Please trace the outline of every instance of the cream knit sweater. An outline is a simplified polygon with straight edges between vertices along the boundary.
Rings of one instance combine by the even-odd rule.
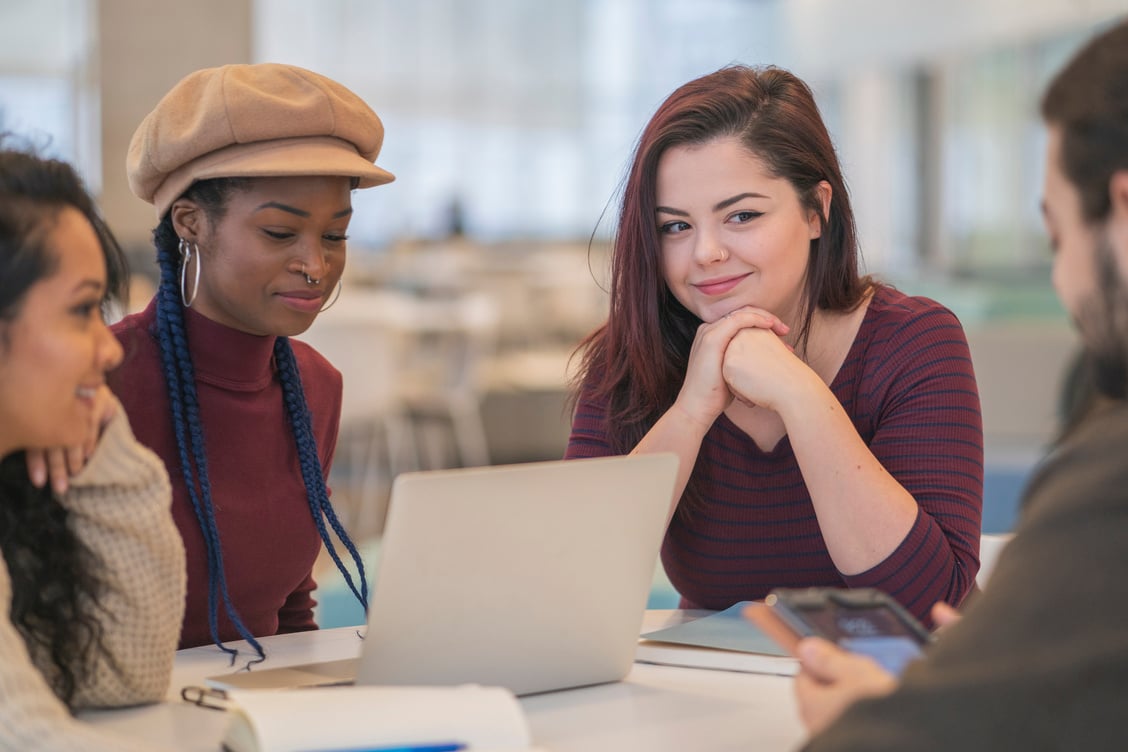
[[[86,467],[71,480],[71,487],[62,500],[76,534],[99,559],[106,588],[101,597],[105,645],[116,661],[116,668],[99,662],[88,683],[78,688],[75,704],[84,708],[131,705],[162,700],[167,690],[182,618],[185,587],[184,548],[170,514],[170,489],[166,469],[157,456],[136,442],[121,409],[104,431],[97,448]],[[52,669],[46,657],[30,655],[26,643],[10,621],[11,581],[4,559],[0,558],[0,752],[130,752],[144,748],[77,721],[52,691],[43,673]]]

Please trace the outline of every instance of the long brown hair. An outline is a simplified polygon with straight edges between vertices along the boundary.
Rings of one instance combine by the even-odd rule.
[[[683,382],[693,338],[702,321],[680,304],[667,288],[660,268],[660,241],[656,220],[656,182],[659,160],[670,147],[702,144],[722,137],[735,137],[776,176],[790,181],[803,207],[818,214],[822,232],[810,245],[802,319],[798,330],[799,344],[805,343],[815,309],[851,310],[863,301],[870,280],[860,276],[854,217],[838,159],[809,87],[790,72],[772,67],[729,66],[682,85],[662,103],[641,134],[625,183],[611,261],[610,313],[606,322],[579,345],[582,357],[573,388],[573,401],[578,399],[581,386],[595,399],[608,402],[607,427],[609,441],[616,452],[628,453],[676,398]],[[823,180],[831,186],[832,196],[828,214],[824,216],[817,188]]]

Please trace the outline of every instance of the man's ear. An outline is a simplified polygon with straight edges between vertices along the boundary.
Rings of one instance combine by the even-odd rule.
[[[1123,213],[1128,214],[1128,170],[1120,170],[1113,173],[1110,179],[1109,187],[1110,201],[1112,212],[1114,216],[1118,213]]]
[[[200,205],[190,199],[182,198],[176,200],[170,209],[172,225],[178,237],[198,243],[203,232],[206,221],[205,213]]]
[[[815,196],[821,207],[822,217],[824,221],[828,221],[832,197],[832,189],[829,183],[825,180],[819,182],[815,187]],[[809,234],[809,239],[815,239],[821,237],[822,225],[820,218],[816,212],[810,211],[808,216]]]
[[[1121,269],[1128,269],[1128,170],[1120,170],[1112,174],[1109,184],[1110,210],[1107,225],[1108,237],[1120,264]]]

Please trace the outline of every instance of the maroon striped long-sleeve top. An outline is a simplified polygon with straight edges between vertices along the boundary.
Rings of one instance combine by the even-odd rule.
[[[671,523],[662,547],[662,563],[687,608],[723,609],[741,600],[761,599],[774,587],[840,586],[875,587],[888,592],[926,623],[931,605],[939,600],[958,605],[972,587],[977,570],[982,506],[983,466],[982,422],[977,388],[965,334],[955,315],[934,301],[880,286],[874,295],[851,348],[831,387],[871,452],[917,501],[920,513],[905,539],[885,560],[864,573],[844,575],[835,568],[823,540],[809,493],[787,437],[767,453],[722,414],[705,436],[693,474],[702,495],[691,511],[680,508]],[[610,455],[604,405],[595,403],[582,388],[566,458]]]

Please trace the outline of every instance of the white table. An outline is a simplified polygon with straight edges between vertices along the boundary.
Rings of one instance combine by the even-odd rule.
[[[530,696],[521,699],[536,744],[552,752],[637,752],[733,750],[771,752],[794,749],[805,736],[797,716],[790,678],[785,677],[637,664],[623,682]],[[204,677],[231,671],[228,657],[210,645],[178,652],[167,702],[155,706],[83,713],[83,719],[126,735],[187,752],[216,752],[225,728],[226,716],[223,712],[196,707],[180,700],[180,687],[201,684]],[[269,657],[266,664],[272,667],[352,657],[359,652],[358,628],[352,627],[269,637],[261,641]],[[661,628],[694,616],[680,611],[648,611],[642,631]],[[254,655],[244,643],[231,643],[241,648],[241,657]]]

